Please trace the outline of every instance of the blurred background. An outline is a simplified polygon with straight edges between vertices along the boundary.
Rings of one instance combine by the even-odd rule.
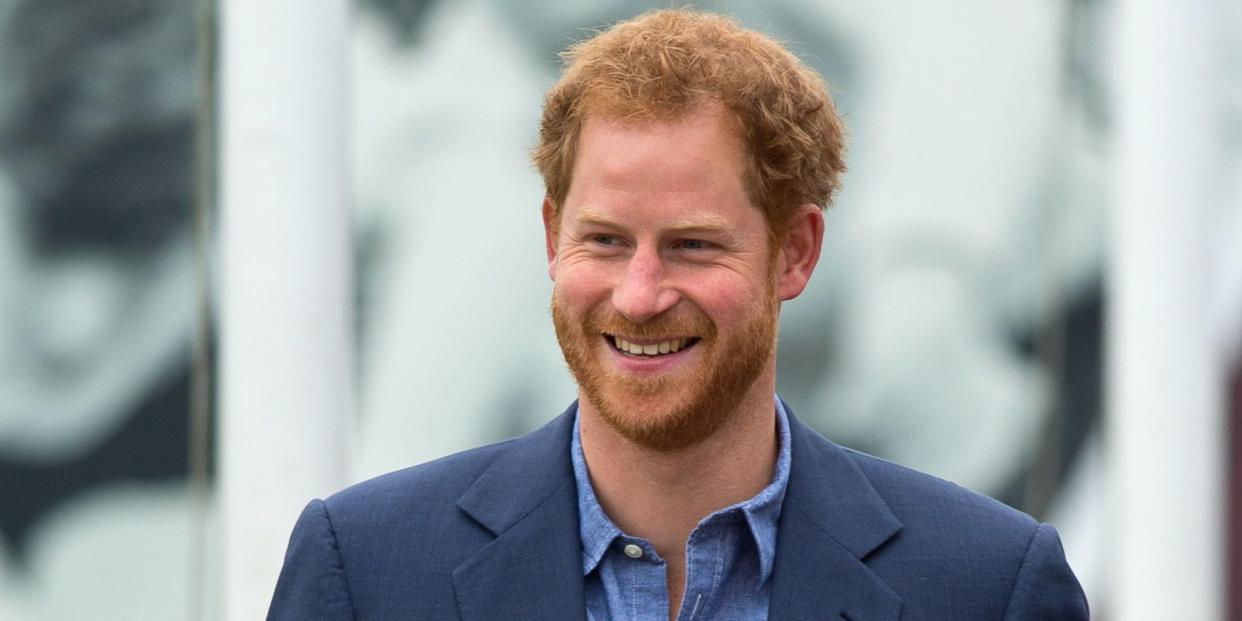
[[[576,394],[552,334],[540,218],[541,182],[529,164],[543,93],[559,74],[558,51],[607,24],[665,4],[624,0],[364,0],[255,7],[225,0],[0,0],[0,620],[257,618],[266,608],[290,529],[304,501],[371,476],[532,429],[561,412]],[[986,493],[1055,525],[1098,619],[1242,619],[1242,7],[1193,1],[1175,9],[1119,0],[881,1],[696,2],[775,36],[825,76],[851,135],[845,189],[828,215],[824,257],[808,292],[782,309],[778,390],[801,418],[830,438]]]

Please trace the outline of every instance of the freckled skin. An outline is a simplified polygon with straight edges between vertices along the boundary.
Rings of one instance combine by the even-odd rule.
[[[712,434],[742,402],[758,378],[773,367],[777,306],[767,224],[762,212],[751,203],[743,183],[744,159],[740,141],[731,133],[719,108],[705,108],[679,121],[638,124],[589,117],[582,130],[572,184],[553,238],[549,235],[549,273],[555,281],[553,307],[558,338],[584,394],[583,410],[597,411],[602,419],[630,440],[658,449],[677,449]],[[668,364],[638,368],[608,345],[603,333],[643,339],[698,338],[699,343],[671,357]]]

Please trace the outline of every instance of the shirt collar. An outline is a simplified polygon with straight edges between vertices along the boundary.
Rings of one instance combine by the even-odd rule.
[[[600,562],[611,543],[621,532],[607,516],[600,505],[591,485],[580,440],[579,421],[580,409],[575,415],[571,439],[571,456],[578,493],[579,525],[583,554],[583,576],[589,574]]]
[[[778,440],[778,453],[772,480],[763,490],[750,499],[719,510],[704,518],[700,525],[723,515],[739,511],[743,514],[759,553],[760,583],[765,583],[771,574],[774,563],[776,544],[776,528],[788,482],[791,459],[791,445],[788,415],[779,398],[774,398]],[[598,566],[612,542],[623,534],[605,513],[599,503],[591,484],[581,444],[578,417],[576,412],[571,439],[571,456],[578,493],[579,516],[583,555],[583,576],[589,574]]]

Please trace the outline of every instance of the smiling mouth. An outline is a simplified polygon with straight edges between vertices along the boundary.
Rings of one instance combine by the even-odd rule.
[[[675,353],[693,346],[698,343],[700,339],[696,337],[676,338],[643,344],[635,343],[615,335],[604,334],[605,339],[618,351],[624,354],[633,356],[654,357]]]

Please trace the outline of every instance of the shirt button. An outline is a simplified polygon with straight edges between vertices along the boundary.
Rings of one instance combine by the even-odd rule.
[[[633,543],[625,545],[624,549],[624,553],[629,557],[633,559],[638,559],[642,557],[643,551],[641,547]]]

